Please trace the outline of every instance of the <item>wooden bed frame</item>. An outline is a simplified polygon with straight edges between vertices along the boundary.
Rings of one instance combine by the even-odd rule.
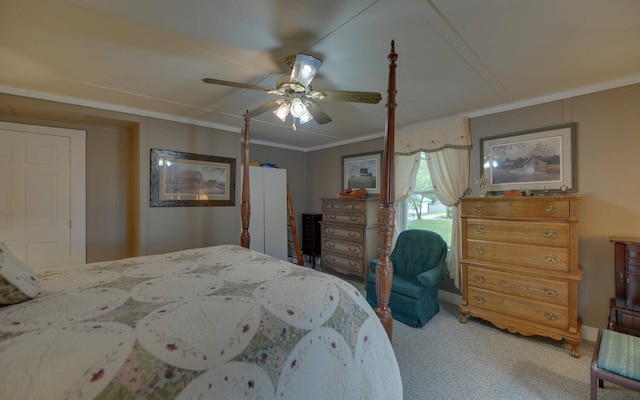
[[[390,340],[392,339],[393,321],[391,311],[388,305],[391,289],[393,273],[390,257],[394,233],[395,209],[394,205],[395,197],[394,174],[394,148],[395,124],[396,66],[397,55],[395,51],[395,42],[391,40],[391,50],[388,56],[389,61],[388,96],[386,105],[387,111],[383,157],[381,168],[381,181],[380,204],[378,216],[379,231],[379,262],[376,269],[376,291],[378,304],[374,309],[382,324]],[[251,209],[249,183],[249,134],[250,120],[247,109],[245,115],[243,177],[241,210],[242,230],[240,238],[241,247],[250,248],[249,222]]]

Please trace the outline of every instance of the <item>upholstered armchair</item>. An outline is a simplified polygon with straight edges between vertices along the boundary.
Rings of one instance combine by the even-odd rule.
[[[413,327],[420,327],[425,325],[440,309],[437,297],[439,285],[443,278],[443,270],[447,254],[447,244],[439,234],[431,231],[414,229],[402,231],[390,256],[393,267],[393,278],[389,304],[394,319]],[[378,260],[373,260],[370,264],[370,271],[366,277],[366,296],[369,303],[375,307],[377,303],[375,271]]]

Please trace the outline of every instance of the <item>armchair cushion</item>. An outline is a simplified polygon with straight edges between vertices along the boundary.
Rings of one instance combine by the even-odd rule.
[[[442,269],[434,268],[421,273],[415,278],[424,286],[429,287],[439,284],[442,280]]]

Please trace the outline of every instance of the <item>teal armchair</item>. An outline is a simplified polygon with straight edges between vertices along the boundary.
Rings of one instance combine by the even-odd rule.
[[[414,229],[401,232],[390,256],[393,267],[393,278],[389,304],[394,319],[413,327],[422,327],[439,311],[438,294],[439,284],[443,278],[443,269],[446,261],[447,251],[447,244],[439,234],[431,231]],[[375,272],[378,260],[373,260],[370,264],[370,271],[366,277],[366,299],[374,308],[377,304]]]

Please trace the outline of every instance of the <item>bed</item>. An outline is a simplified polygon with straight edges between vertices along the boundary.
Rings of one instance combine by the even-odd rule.
[[[398,365],[390,341],[390,311],[384,302],[390,289],[390,270],[385,277],[384,255],[390,253],[393,225],[380,236],[382,271],[378,297],[380,304],[373,310],[354,286],[336,277],[280,260],[249,249],[248,225],[250,210],[248,179],[244,179],[241,205],[242,221],[241,245],[224,245],[53,269],[39,274],[13,256],[6,245],[0,242],[0,399],[127,399],[132,398],[225,399],[402,399],[402,386]],[[382,194],[380,218],[387,223],[389,209],[393,218],[393,200]],[[245,165],[249,162],[249,118],[245,122]],[[395,82],[395,54],[392,43],[390,81]],[[388,107],[392,127],[394,105]],[[391,104],[396,89],[390,83]]]

